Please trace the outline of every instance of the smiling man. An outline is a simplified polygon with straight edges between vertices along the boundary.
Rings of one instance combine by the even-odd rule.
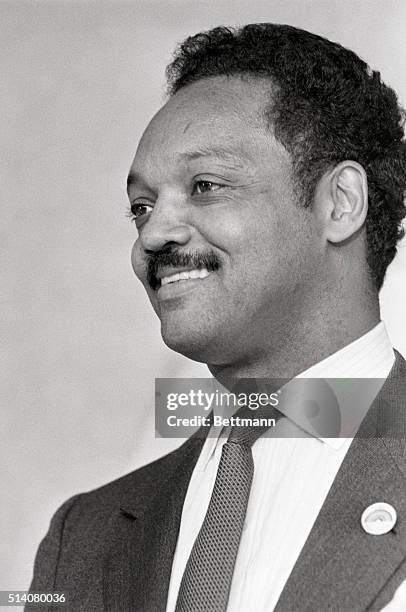
[[[69,499],[57,512],[37,555],[32,591],[67,591],[69,610],[200,612],[335,610],[402,610],[406,569],[405,411],[406,363],[392,348],[380,317],[378,294],[402,233],[406,179],[406,148],[397,97],[358,56],[336,44],[288,25],[256,24],[239,29],[219,28],[185,40],[167,71],[170,98],[145,129],[128,177],[128,193],[137,235],[131,261],[161,322],[162,339],[170,348],[205,364],[220,384],[239,379],[321,377],[379,379],[380,389],[354,439],[331,440],[317,436],[263,437],[251,428],[212,429],[209,436],[194,436],[175,452],[100,489]]]
[[[333,322],[337,314],[330,311],[330,298],[345,300],[338,287],[334,286],[335,296],[331,296],[331,267],[335,267],[340,254],[332,253],[327,266],[323,243],[330,237],[336,242],[345,239],[363,224],[366,212],[365,200],[359,201],[350,221],[344,225],[333,221],[325,230],[328,212],[324,202],[327,185],[322,187],[312,215],[305,207],[298,206],[291,160],[287,151],[276,139],[264,115],[274,88],[265,78],[212,76],[182,88],[153,119],[141,140],[129,178],[129,199],[139,235],[133,250],[133,265],[136,273],[143,282],[161,322],[163,339],[169,346],[193,359],[207,363],[216,373],[219,367],[239,376],[293,375],[354,337],[354,329],[345,329],[345,338]],[[366,190],[364,171],[353,161],[333,172],[342,175],[343,204],[346,190]],[[378,314],[374,303],[370,316],[363,321],[361,332],[367,331]],[[313,333],[308,336],[307,329],[318,330],[320,337],[316,346]],[[183,278],[186,272],[202,274],[203,278]],[[359,264],[353,264],[351,274],[360,275]],[[321,301],[320,293],[329,298]]]

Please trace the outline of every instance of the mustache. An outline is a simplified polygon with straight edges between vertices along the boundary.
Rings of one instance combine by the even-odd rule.
[[[152,289],[157,289],[160,285],[160,281],[157,277],[158,271],[163,267],[172,267],[176,268],[183,267],[188,267],[196,269],[206,268],[210,272],[218,270],[221,266],[221,262],[219,258],[213,251],[196,252],[186,253],[170,247],[156,252],[148,256],[147,265],[147,280]]]

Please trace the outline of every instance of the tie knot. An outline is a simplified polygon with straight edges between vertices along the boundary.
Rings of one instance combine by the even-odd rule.
[[[227,441],[228,442],[245,446],[251,447],[256,441],[260,437],[268,430],[275,425],[282,414],[271,405],[266,405],[254,410],[244,406],[237,411],[233,418],[235,424],[233,425]]]

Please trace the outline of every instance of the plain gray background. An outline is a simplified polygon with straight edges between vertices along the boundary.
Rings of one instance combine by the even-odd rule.
[[[406,103],[406,4],[401,0],[378,0],[120,1],[22,1],[0,2],[1,123],[2,270],[2,387],[0,579],[0,589],[27,589],[35,551],[55,509],[70,495],[97,486],[119,476],[179,445],[180,440],[155,440],[153,426],[154,377],[159,376],[207,376],[207,369],[168,350],[160,339],[159,326],[146,297],[132,273],[129,254],[136,233],[126,216],[125,178],[139,138],[149,119],[164,101],[164,71],[176,43],[192,33],[221,24],[232,25],[261,21],[287,23],[308,29],[348,46],[379,70]],[[404,246],[390,270],[382,295],[383,313],[394,345],[406,356],[406,333],[402,316],[406,309],[406,250]]]

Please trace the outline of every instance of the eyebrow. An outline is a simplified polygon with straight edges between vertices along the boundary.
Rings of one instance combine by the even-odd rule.
[[[127,193],[128,193],[131,186],[142,184],[140,185],[145,185],[145,183],[142,178],[140,174],[136,172],[131,170],[128,175],[127,180]]]
[[[190,162],[203,157],[215,157],[228,162],[232,162],[238,166],[243,167],[242,159],[248,160],[246,155],[238,147],[234,148],[229,148],[218,145],[214,145],[212,146],[203,146],[191,151],[187,151],[181,154],[181,157]]]
[[[249,158],[238,147],[234,149],[228,148],[220,145],[204,146],[188,151],[183,152],[178,155],[180,159],[190,162],[202,158],[217,158],[227,162],[232,162],[236,167],[243,168],[247,166],[242,160],[249,161]],[[131,186],[139,184],[146,185],[140,174],[131,170],[127,178],[127,192]]]

